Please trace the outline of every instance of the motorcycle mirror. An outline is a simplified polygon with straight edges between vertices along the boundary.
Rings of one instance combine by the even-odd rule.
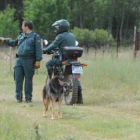
[[[43,41],[44,45],[48,45],[48,42],[45,38]]]
[[[77,47],[79,43],[76,39],[76,45]]]

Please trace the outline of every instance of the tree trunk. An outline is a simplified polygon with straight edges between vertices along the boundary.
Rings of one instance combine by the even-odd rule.
[[[0,0],[0,11],[3,11],[6,7],[8,3],[8,0]]]
[[[123,7],[122,16],[120,28],[120,44],[122,44],[122,32],[124,21],[125,9],[125,5],[123,1]]]
[[[111,34],[112,32],[112,27],[113,23],[114,11],[116,1],[114,0],[112,0],[111,3],[112,7],[110,11],[109,23],[108,28],[108,30]]]

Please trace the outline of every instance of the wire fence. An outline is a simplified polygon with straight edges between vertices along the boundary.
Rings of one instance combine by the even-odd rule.
[[[130,52],[126,55],[131,55],[127,57],[129,57],[134,56],[132,57],[136,57],[136,53],[138,57],[139,57],[140,35],[140,34],[135,28],[135,30],[133,29],[129,30],[123,31],[121,35],[118,35],[117,31],[115,29],[112,33],[116,42],[114,46],[107,45],[110,43],[100,46],[99,48],[89,47],[87,52],[87,48],[88,47],[84,46],[85,53],[90,53],[92,49],[92,55],[95,55],[95,59],[97,55],[100,54],[100,56],[104,57],[107,54],[114,54],[117,56],[115,57],[120,57],[120,53],[122,56],[122,51],[125,52],[123,51]],[[10,70],[14,69],[13,68],[13,64],[12,63],[15,58],[17,47],[9,47],[5,45],[1,44],[0,45],[0,58],[1,60],[5,60],[9,61],[10,66]],[[42,48],[43,50],[43,39],[41,42]]]

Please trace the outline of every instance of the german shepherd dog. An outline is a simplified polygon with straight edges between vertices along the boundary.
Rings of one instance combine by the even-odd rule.
[[[58,112],[58,118],[62,118],[61,109],[62,101],[64,96],[63,87],[64,76],[60,75],[58,76],[54,76],[54,77],[50,79],[51,78],[47,78],[45,85],[43,89],[43,105],[44,103],[43,117],[47,117],[47,112],[50,102],[51,104],[51,119],[55,119],[54,112],[55,114],[54,107],[56,102],[58,102],[59,107]]]

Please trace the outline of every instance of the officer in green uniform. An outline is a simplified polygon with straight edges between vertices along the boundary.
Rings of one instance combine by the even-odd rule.
[[[53,50],[53,49],[58,47],[61,54],[62,52],[64,47],[67,46],[76,46],[76,40],[74,35],[70,32],[69,33],[69,29],[70,25],[68,21],[64,19],[60,19],[62,20],[59,20],[53,23],[52,26],[55,27],[56,38],[55,39],[49,46],[43,49],[43,53],[51,54],[50,53],[50,51]],[[49,77],[51,78],[53,69],[53,66],[57,66],[61,65],[61,61],[59,59],[55,58],[56,59],[52,59],[47,62],[46,65],[48,72]],[[82,91],[81,86],[79,81],[79,88],[78,103],[83,103],[82,95],[81,91],[81,89]]]
[[[0,38],[0,42],[2,42],[12,47],[17,46],[18,46],[15,63],[14,72],[14,76],[16,89],[15,90],[17,102],[22,102],[22,98],[23,84],[24,79],[25,79],[25,83],[24,87],[25,95],[26,102],[30,102],[32,101],[33,81],[34,70],[40,68],[40,62],[42,58],[42,52],[41,45],[40,36],[32,31],[33,29],[33,23],[30,21],[24,21],[22,25],[22,27],[23,33],[17,37],[18,38],[14,40],[10,39]]]
[[[59,20],[52,24],[54,25],[51,26],[55,27],[56,38],[55,39],[48,47],[44,48],[43,53],[47,53],[49,54],[52,49],[53,51],[53,49],[58,47],[60,52],[62,53],[64,47],[67,46],[73,46],[77,45],[75,43],[76,40],[73,34],[68,31],[69,30],[69,26],[70,26],[68,21],[63,19]],[[48,72],[50,78],[51,78],[52,72],[52,67],[55,65],[61,65],[61,61],[60,63],[59,59],[52,59],[48,61],[46,65]]]

